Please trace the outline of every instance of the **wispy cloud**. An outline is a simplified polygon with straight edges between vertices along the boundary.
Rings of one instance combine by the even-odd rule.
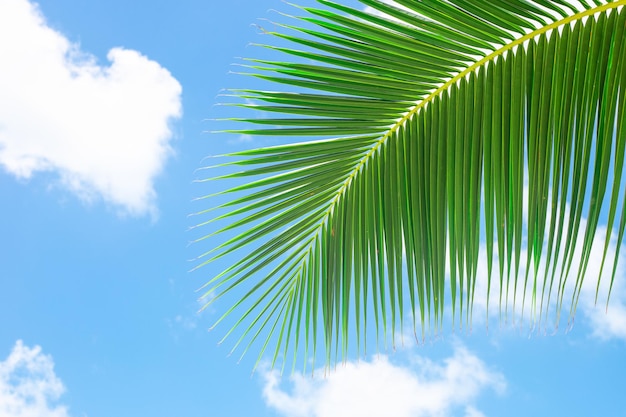
[[[142,215],[156,212],[154,182],[172,151],[170,143],[174,135],[170,124],[181,116],[181,87],[177,80],[158,63],[133,50],[113,47],[108,54],[109,66],[99,65],[94,56],[81,50],[79,46],[48,26],[37,5],[25,0],[3,0],[0,4],[0,53],[2,60],[0,67],[0,167],[17,178],[28,179],[38,172],[54,172],[54,181],[86,201],[101,199],[127,214]]]
[[[68,417],[68,412],[65,406],[56,404],[65,390],[62,382],[55,374],[53,361],[51,357],[42,353],[39,345],[32,348],[25,346],[22,341],[17,341],[12,351],[4,361],[0,361],[0,416],[5,417]]]
[[[237,138],[229,140],[228,143],[233,145],[238,144],[247,144],[252,143],[254,139],[252,135],[244,134],[237,136]]]
[[[457,344],[453,355],[439,363],[418,355],[411,357],[411,365],[403,366],[392,363],[388,357],[383,355],[372,361],[350,362],[334,371],[324,379],[317,378],[313,379],[298,375],[292,377],[289,382],[290,391],[282,387],[279,374],[274,371],[263,372],[264,382],[263,395],[267,405],[287,417],[377,417],[385,415],[399,417],[431,417],[453,414],[475,417],[483,415],[475,406],[476,399],[485,391],[491,389],[501,394],[506,389],[506,380],[502,374],[489,368],[482,360],[462,346]]]

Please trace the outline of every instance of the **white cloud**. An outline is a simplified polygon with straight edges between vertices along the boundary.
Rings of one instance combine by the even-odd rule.
[[[264,372],[265,383],[263,393],[267,405],[287,417],[378,417],[383,416],[408,417],[434,417],[451,415],[454,410],[464,411],[464,415],[470,417],[483,416],[472,404],[485,389],[493,389],[502,394],[507,384],[503,375],[490,369],[476,356],[458,344],[453,355],[440,363],[418,356],[413,357],[411,366],[405,367],[394,364],[384,355],[373,361],[351,362],[339,367],[324,379],[309,378],[299,375],[291,377],[291,392],[282,389],[278,372]]]
[[[184,316],[180,314],[171,319],[169,318],[165,320],[168,327],[172,330],[182,329],[189,331],[196,329],[198,324],[198,319],[197,315],[195,316]]]
[[[620,255],[613,287],[608,307],[606,308],[606,301],[610,284],[610,277],[613,267],[613,260],[617,251],[615,235],[610,242],[600,285],[596,305],[596,294],[597,276],[599,275],[604,245],[604,237],[606,233],[606,227],[601,227],[595,236],[587,274],[588,278],[584,282],[581,293],[580,307],[593,328],[593,335],[603,340],[617,339],[626,340],[626,286],[624,280],[626,280],[626,247],[619,248]]]
[[[473,407],[470,406],[466,408],[466,412],[465,417],[485,417],[485,415],[484,414]]]
[[[229,140],[228,143],[232,145],[241,144],[248,144],[254,141],[253,135],[243,134],[237,137],[237,138]]]
[[[69,417],[65,406],[55,404],[63,393],[65,389],[61,381],[54,372],[54,364],[50,356],[42,354],[39,345],[32,348],[23,345],[22,341],[17,341],[12,351],[4,361],[0,361],[0,416],[5,417]]]
[[[61,185],[88,202],[99,198],[128,214],[139,215],[155,212],[154,178],[161,172],[166,159],[173,153],[170,145],[173,135],[170,124],[181,116],[181,86],[166,69],[136,51],[114,47],[108,54],[109,66],[98,65],[95,57],[80,50],[79,46],[48,26],[37,5],[25,0],[1,0],[0,5],[0,90],[0,167],[19,179],[28,179],[38,172],[52,172],[56,176],[55,185]]]
[[[595,234],[577,308],[577,317],[582,316],[591,326],[593,336],[603,340],[620,339],[626,341],[626,247],[618,248],[615,233],[611,234],[596,303],[596,292],[607,231],[606,226],[599,226]],[[521,304],[523,289],[523,282],[526,272],[525,262],[528,252],[524,249],[521,253],[521,263],[515,316],[511,310],[513,303],[513,284],[510,288],[508,300],[509,310],[509,322],[517,321],[517,325],[529,323],[534,276],[532,270],[529,274],[524,313],[525,323],[520,323]],[[562,322],[568,319],[571,300],[581,258],[587,219],[582,216],[580,223],[573,260],[565,291],[564,303],[561,316]],[[487,263],[486,248],[483,242],[480,249],[474,304],[474,322],[484,317],[487,304]],[[490,318],[498,319],[499,289],[497,248],[494,247],[492,285],[489,301]],[[545,322],[545,305],[543,312],[544,316],[543,323],[535,329],[550,331],[550,326],[554,326],[554,316],[558,281],[561,270],[557,271],[549,309],[549,322]],[[543,276],[545,269],[547,238],[546,234],[537,287],[538,291],[537,310],[540,306]],[[618,250],[620,251],[616,274],[608,309],[605,308],[614,260]],[[565,225],[569,220],[569,206],[566,206]],[[537,316],[534,322],[530,321],[530,328],[539,325]],[[524,206],[524,223],[528,219],[527,207]],[[524,201],[528,200],[528,186],[524,191]],[[503,303],[508,299],[503,295]],[[525,230],[523,240],[527,239]],[[548,216],[547,225],[551,221]]]

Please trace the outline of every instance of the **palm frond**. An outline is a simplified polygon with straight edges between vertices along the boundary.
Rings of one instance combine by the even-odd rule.
[[[223,192],[237,196],[217,208],[225,213],[210,220],[232,219],[232,223],[201,239],[228,232],[231,237],[204,254],[198,268],[228,255],[235,261],[206,285],[204,296],[211,304],[242,285],[242,295],[217,323],[236,311],[241,313],[232,330],[242,329],[238,343],[260,341],[260,357],[269,345],[275,345],[273,362],[304,349],[304,358],[316,355],[318,338],[324,341],[326,363],[348,355],[350,334],[355,336],[357,353],[365,350],[368,330],[393,341],[409,313],[416,333],[423,337],[441,328],[448,310],[460,325],[471,322],[480,246],[486,244],[489,292],[497,283],[501,310],[528,312],[532,322],[544,322],[567,305],[573,318],[603,207],[608,206],[604,265],[611,236],[616,236],[618,249],[623,241],[626,218],[623,180],[626,139],[626,1],[582,1],[575,7],[565,0],[394,0],[359,0],[377,14],[325,0],[317,0],[323,8],[303,7],[295,25],[282,25],[283,32],[272,33],[282,46],[265,47],[291,56],[293,61],[249,60],[250,75],[286,87],[286,91],[236,90],[243,107],[279,117],[233,119],[255,125],[236,133],[322,139],[232,153],[230,165],[244,168],[219,179],[238,178],[243,184]],[[574,259],[578,234],[583,233],[581,259]],[[611,283],[615,276],[618,255],[614,256]]]

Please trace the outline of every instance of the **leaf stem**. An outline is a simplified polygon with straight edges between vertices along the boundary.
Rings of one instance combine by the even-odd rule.
[[[372,147],[369,152],[365,155],[346,180],[329,206],[328,211],[322,223],[324,224],[339,198],[341,197],[354,178],[361,170],[363,166],[372,156],[387,140],[392,135],[414,115],[443,92],[447,90],[453,85],[476,69],[508,51],[525,42],[549,31],[583,18],[589,16],[626,5],[626,0],[617,0],[617,1],[580,12],[566,18],[559,20],[535,30],[505,45],[486,56],[459,73],[419,102],[413,107],[388,130]]]

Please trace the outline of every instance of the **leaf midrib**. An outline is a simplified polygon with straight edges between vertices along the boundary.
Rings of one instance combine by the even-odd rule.
[[[438,96],[460,80],[483,65],[508,51],[525,42],[549,31],[583,18],[589,16],[626,5],[626,0],[617,0],[617,1],[586,10],[556,21],[550,24],[537,29],[503,46],[479,60],[464,70],[460,72],[415,105],[386,132],[372,147],[359,162],[344,183],[339,189],[335,197],[330,203],[325,216],[321,222],[320,227],[325,224],[338,201],[365,164],[386,141],[415,114]]]
[[[312,240],[316,240],[315,236],[319,236],[327,223],[339,200],[344,194],[354,179],[381,146],[393,135],[413,116],[438,96],[471,72],[527,41],[562,26],[589,16],[626,5],[626,0],[619,0],[580,12],[566,18],[561,19],[537,29],[507,44],[487,55],[453,77],[416,104],[405,113],[371,148],[358,163],[345,181],[338,189],[335,196],[330,202],[326,211],[312,235]],[[308,243],[306,251],[311,252],[313,243]],[[305,257],[299,269],[306,265],[308,256]]]

